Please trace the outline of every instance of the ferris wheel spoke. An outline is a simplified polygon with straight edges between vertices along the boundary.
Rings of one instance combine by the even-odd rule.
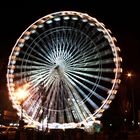
[[[52,52],[51,54],[52,50],[53,46],[54,48],[54,44],[51,44],[51,43],[48,39],[45,44],[45,41],[42,46],[43,47],[39,47],[39,48],[43,53],[44,51],[44,56],[45,56],[47,60],[48,57],[48,60],[51,60],[48,62],[52,63],[53,62],[55,57],[54,56]],[[42,50],[42,48],[43,48],[43,49]]]
[[[66,112],[67,116],[67,121],[69,122],[73,122],[74,120],[72,113],[72,99],[71,101],[72,97],[72,93],[70,91],[69,87],[65,86],[63,87],[67,89],[64,90],[67,95],[65,99],[63,100],[65,100],[64,103],[65,108],[64,111]],[[66,84],[67,84],[67,83],[66,82]],[[61,100],[60,101],[61,103]]]
[[[39,105],[40,101],[39,97],[37,96],[37,94],[34,94],[34,95],[30,96],[30,98],[28,97],[28,99],[26,101],[24,101],[24,104],[23,104],[24,106],[23,107],[27,108],[27,112],[28,114],[32,114],[34,111],[33,111],[35,107]],[[36,100],[34,100],[35,98]],[[35,97],[36,97],[36,98]]]
[[[49,59],[45,58],[47,60],[44,60],[34,55],[23,52],[22,52],[24,55],[28,57],[28,60],[30,57],[31,60],[34,59],[37,61],[44,63],[46,63],[46,61],[49,62]]]
[[[47,62],[43,63],[33,60],[25,59],[20,58],[16,58],[17,61],[28,64],[33,64],[39,66],[44,66],[48,65],[48,66],[52,64],[46,61]]]
[[[55,93],[57,93],[57,88],[54,88],[56,84],[57,83],[53,82],[51,87],[50,90],[50,91],[47,97],[46,101],[47,103],[47,101],[51,103],[48,104],[48,108],[51,112],[52,111],[54,110],[54,106],[56,101],[56,99],[55,95],[56,97]],[[58,110],[60,109],[59,107]]]
[[[70,59],[67,58],[70,58],[68,57],[72,55],[70,53],[72,49],[74,52],[75,48],[74,49],[73,45],[70,44],[72,44],[71,41],[72,40],[68,40],[66,45],[67,47],[67,48],[64,53],[64,56],[66,56],[66,61]]]
[[[92,113],[88,110],[90,109],[87,109],[87,106],[83,103],[82,99],[79,95],[79,94],[75,88],[68,82],[67,82],[66,86],[68,87],[66,87],[69,94],[69,100],[67,100],[71,103],[69,104],[75,104],[75,103],[77,104],[73,106],[76,107],[76,110],[74,109],[75,110],[74,113],[75,111],[79,113],[77,114],[82,114],[80,115],[81,117],[79,117],[85,119],[82,117],[85,117],[85,118],[88,117],[89,113],[90,114]],[[83,109],[84,107],[84,111]]]
[[[63,33],[59,33],[58,31],[55,40],[56,40],[56,47],[57,47],[57,52],[59,57],[61,54],[64,54],[64,50],[65,50],[65,45],[67,45],[67,39],[65,39],[65,37],[63,36]],[[65,39],[65,40],[64,39]]]
[[[30,77],[28,78],[34,78],[32,79],[39,77],[37,78],[42,77],[43,78],[46,74],[48,76],[50,73],[49,69],[43,68],[45,69],[43,69],[29,70],[28,72],[26,69],[26,75]],[[42,74],[42,75],[41,76],[41,74]]]
[[[40,80],[38,79],[34,79],[30,81],[34,86],[33,85],[34,88],[40,85],[40,83],[41,83],[45,82],[43,80],[45,79],[46,80],[50,78],[48,77],[45,78]],[[55,79],[52,79],[52,83],[53,81]],[[39,81],[36,81],[37,80]]]
[[[56,39],[55,38],[51,40],[50,45],[53,47],[52,52],[51,54],[54,60],[55,60],[55,58],[59,56],[61,52],[61,51],[62,50],[58,51],[58,46],[61,47],[56,43]]]
[[[82,63],[78,62],[80,63],[76,62],[77,63],[72,65],[71,63],[70,66],[71,64],[70,69],[74,69],[73,68],[74,65],[75,67],[74,68],[77,67],[79,68],[77,69],[82,68],[84,69],[84,67],[86,72],[86,67],[88,70],[88,67],[93,67],[98,66],[99,68],[100,65],[104,66],[102,65],[108,64],[112,64],[115,62],[111,59],[106,59],[101,61],[99,60],[91,62],[80,62]]]
[[[84,72],[100,72],[109,73],[113,73],[114,68],[101,68],[103,69],[97,68],[81,68],[71,67],[71,70],[66,70],[72,72],[73,72],[77,73],[75,72],[79,73],[79,71],[82,71],[81,74]]]
[[[49,53],[50,52],[48,48],[47,50],[47,46],[45,42],[43,40],[43,44],[42,45],[38,44],[35,40],[33,43],[35,45],[31,47],[31,51],[34,51],[35,53],[40,55],[40,57],[41,57],[45,60],[46,60],[50,63],[51,63],[51,59],[52,59]],[[37,48],[38,50],[37,51],[33,48]],[[40,49],[40,53],[38,53],[39,51]],[[41,39],[41,41],[42,41],[42,40]],[[28,45],[27,44],[27,46],[28,46]],[[43,54],[42,55],[42,53],[43,53]],[[47,60],[47,58],[48,58],[48,59]]]
[[[46,57],[46,53],[47,53],[46,51],[44,55],[44,50],[41,48],[43,47],[38,44],[36,42],[34,47],[31,47],[30,51],[29,49],[25,52],[22,53],[29,58],[30,57],[34,58],[36,60],[41,60],[41,62],[46,62],[46,61],[51,63],[50,58],[49,60],[49,56]],[[37,46],[37,50],[33,49]],[[34,52],[34,56],[33,53],[32,52]],[[30,48],[29,46],[28,48]]]
[[[80,36],[81,35],[74,36],[75,40],[71,42],[71,43],[72,46],[77,46],[78,49],[80,46],[84,46],[82,47],[86,48],[90,42],[91,41],[87,40],[87,36],[83,35],[81,34],[83,33],[78,32],[82,35]],[[75,48],[76,48],[77,47],[75,47]],[[73,52],[72,51],[72,53],[73,53]]]
[[[70,95],[71,99],[71,102],[69,99],[69,103],[73,105],[71,108],[72,111],[71,114],[72,112],[71,116],[75,114],[73,113],[77,113],[77,116],[74,117],[74,119],[78,119],[78,121],[82,121],[80,120],[84,119],[83,113],[81,111],[81,107],[75,98],[75,97],[76,96],[72,95],[75,91],[71,92],[73,93],[69,93],[73,96],[72,97]],[[76,92],[75,94],[77,94]],[[71,88],[71,90],[72,90],[72,89]]]
[[[82,91],[79,87],[78,85],[77,87],[77,84],[67,76],[67,78],[70,82],[78,91],[84,98],[85,100],[91,104],[94,109],[97,109],[98,107],[98,105],[91,100],[86,94],[86,93]]]
[[[72,109],[72,113],[75,119],[84,120],[85,118],[86,116],[87,118],[87,114],[91,114],[91,112],[87,109],[86,104],[85,106],[83,102],[82,104],[82,100],[78,93],[68,81],[65,81],[66,85],[65,83],[65,87],[67,90],[68,96],[69,96],[68,100],[68,104],[73,105],[71,104],[75,105],[70,109]],[[77,111],[78,116],[74,114],[76,114],[76,113]],[[82,109],[84,108],[85,110]]]
[[[44,86],[47,88],[45,90],[47,94],[49,88],[50,88],[55,79],[53,76],[48,77],[50,78],[45,78],[44,81]],[[51,94],[50,91],[49,93]]]
[[[39,49],[43,52],[45,56],[48,56],[49,55],[50,56],[48,52],[51,52],[52,48],[53,48],[51,43],[48,43],[53,39],[49,36],[51,35],[46,33],[48,32],[44,31],[44,32],[45,33],[40,35],[36,30],[37,37],[36,40],[32,39],[34,44],[38,47],[39,47]],[[39,42],[40,44],[40,41],[42,45],[40,46]],[[47,46],[48,44],[48,48]],[[47,55],[46,54],[47,52]]]
[[[95,111],[98,107],[99,108],[97,104],[90,99],[79,87],[71,80],[70,81],[71,83],[78,91],[84,98],[84,100],[82,101],[86,102],[87,101],[93,108]]]
[[[80,48],[79,44],[73,43],[71,39],[69,45],[70,43],[69,47],[70,45],[70,49],[68,50],[68,54],[73,58],[75,58],[75,55],[77,58],[77,54],[79,57],[79,53],[80,49],[79,46]],[[73,60],[73,59],[72,58],[72,60]],[[70,60],[69,59],[69,61],[70,61]]]
[[[34,69],[38,70],[39,68],[43,68],[42,69],[46,67],[42,66],[39,67],[35,65],[33,66],[34,65],[29,66],[23,65],[24,66],[20,65],[16,65],[15,68],[18,69],[24,69],[29,70],[30,69]]]
[[[102,40],[104,36],[102,32],[97,35],[93,37],[92,38],[94,43],[96,44],[101,40]]]
[[[31,120],[37,120],[38,121],[39,120],[38,116],[40,111],[40,105],[41,104],[37,103],[34,109],[32,116],[31,115]]]
[[[89,53],[85,52],[81,54],[83,55],[81,57],[80,55],[73,59],[72,60],[71,65],[78,63],[76,64],[81,65],[79,64],[83,65],[83,63],[90,64],[92,63],[93,65],[97,63],[93,61],[95,61],[98,57],[98,60],[100,58],[108,55],[111,54],[111,50],[107,50],[102,52],[101,51],[99,55],[98,53],[96,54],[92,54],[92,49]],[[113,63],[114,62],[112,58],[107,58],[109,59],[105,59],[101,61],[99,60],[96,62],[102,62],[102,64],[106,63],[104,64],[109,63]],[[79,60],[78,58],[79,56]]]
[[[65,46],[63,50],[64,54],[63,52],[65,60],[68,61],[69,61],[69,59],[71,56],[70,52],[72,51],[70,50],[75,50],[74,46],[72,46],[72,40],[67,39],[65,38],[62,39],[64,40],[65,39],[66,41],[67,42],[63,41],[63,46]]]
[[[100,43],[95,45],[95,49],[100,50],[104,49],[108,46],[110,45],[108,41],[106,40],[104,40]]]
[[[59,53],[58,51],[58,44],[54,43],[53,45],[51,44],[49,45],[53,46],[53,48],[51,52],[51,57],[53,58],[53,62],[55,62],[55,60],[59,55],[60,57],[60,54],[62,53],[61,49]],[[54,41],[53,40],[53,42],[54,42]]]
[[[89,77],[90,78],[99,79],[99,76],[97,75],[92,74],[88,73],[85,73],[77,71],[69,71],[67,72],[75,73],[80,75]],[[102,77],[104,76],[100,77],[100,80],[111,82],[112,80],[112,79],[108,77]]]
[[[86,40],[88,39],[87,37],[85,41],[83,38],[83,41],[85,42],[77,44],[76,45],[79,49],[80,52],[83,52],[89,55],[91,55],[87,53],[94,53],[95,49],[94,48],[95,44],[90,40]]]
[[[82,51],[82,50],[79,49],[80,47],[81,48],[80,44],[71,44],[71,46],[75,46],[77,46],[73,48],[71,52],[70,50],[69,53],[72,57],[76,59],[79,55],[80,54],[81,54],[80,52],[79,54],[79,50],[80,50],[81,53]],[[90,47],[92,46],[88,46],[88,44],[85,46],[83,47]],[[78,47],[78,50],[78,51],[76,51],[77,49]],[[83,52],[85,51],[83,49],[83,51]],[[82,44],[82,46],[83,46],[83,45]],[[72,48],[73,47],[71,47],[71,48]],[[74,50],[74,48],[75,48],[75,49]],[[78,55],[78,56],[77,57],[77,55]],[[75,56],[76,56],[76,57],[75,58]]]
[[[87,86],[79,81],[75,78],[71,76],[68,74],[68,78],[69,77],[74,81],[80,85],[85,89],[91,94],[95,96],[99,99],[103,101],[105,99],[103,97],[98,94],[94,91],[91,90],[93,89],[91,89]]]
[[[70,59],[70,64],[80,63],[80,64],[84,62],[90,62],[95,59],[99,58],[99,54],[91,55],[93,56],[92,58],[90,54],[89,56],[87,56],[87,52],[80,52],[79,55],[78,53],[76,57],[72,57],[72,59]],[[93,51],[91,49],[90,53],[92,54]]]
[[[53,77],[50,77],[47,81],[46,85],[43,86],[47,87],[45,90],[46,94],[47,92],[46,99],[46,103],[48,104],[49,103],[51,98],[52,98],[52,94],[54,96],[56,95],[51,93],[55,93],[59,92],[57,91],[55,86],[56,84],[57,88],[59,88],[57,84],[57,80],[56,82],[54,78],[53,80]]]
[[[40,76],[35,76],[35,78],[30,76],[30,80],[31,78],[30,83],[34,85],[34,87],[36,87],[41,83],[42,83],[45,78],[46,78],[46,79],[50,77],[46,76],[46,73],[43,73],[45,74],[41,76],[39,75]]]
[[[81,51],[85,51],[89,49],[90,47],[95,45],[95,43],[91,40],[90,36],[89,36],[82,32],[81,31],[79,37],[81,38],[78,42],[77,40],[74,42],[77,42],[76,46],[78,43],[78,46],[81,46],[81,50],[80,48]]]
[[[17,72],[14,74],[16,78],[24,77],[24,78],[22,78],[23,81],[25,80],[25,81],[29,81],[30,79],[32,79],[32,78],[35,79],[35,77],[38,77],[38,75],[43,74],[44,73],[47,74],[47,72],[46,71],[48,71],[49,69],[44,69],[43,71],[41,68],[40,70],[29,70],[29,71]],[[45,71],[45,70],[47,70]],[[49,73],[49,72],[48,72]]]
[[[34,79],[37,81],[40,79],[42,79],[42,81],[46,78],[50,76],[46,74],[49,74],[49,72],[47,72],[40,70],[42,71],[39,70],[35,72],[41,72],[39,73],[32,73],[32,75],[30,77],[31,80],[35,80]]]
[[[59,45],[63,44],[62,45],[63,49],[62,47],[62,53],[64,57],[66,60],[67,61],[68,56],[69,58],[69,53],[68,52],[71,48],[68,40],[65,36],[65,38],[63,37],[61,40],[63,41],[59,42],[60,44]],[[63,40],[65,39],[65,41]],[[61,44],[61,42],[62,42],[62,43]]]
[[[86,59],[87,63],[90,59],[93,60],[98,57],[97,56],[96,54],[94,58],[94,55],[91,59],[90,57],[85,59],[83,58],[85,55],[85,53],[81,53],[83,52],[79,53],[76,57],[73,57],[71,58],[69,63],[72,65],[78,63],[79,64],[80,62],[80,64],[85,62]]]
[[[40,67],[42,66],[38,67],[38,69],[31,69],[28,71],[27,72],[28,75],[32,75],[38,73],[39,75],[39,72],[46,72],[44,73],[49,74],[51,69],[52,69],[52,66],[47,65],[44,67]],[[39,69],[39,68],[40,68],[41,69]]]
[[[77,78],[82,80],[82,81],[87,83],[93,86],[95,86],[107,92],[110,90],[111,89],[109,89],[104,86],[100,85],[97,83],[95,83],[91,81],[81,77],[82,76],[79,76],[73,73],[69,73],[70,75]],[[98,77],[99,82],[101,78],[102,77]]]
[[[26,111],[30,114],[31,114],[30,117],[31,115],[31,120],[33,120],[37,118],[38,111],[39,113],[40,111],[41,107],[40,109],[41,100],[37,100],[37,101],[32,102],[32,104],[30,108],[31,109]]]
[[[36,103],[34,104],[41,102],[39,100],[40,98],[38,94],[35,93],[37,92],[33,89],[35,88],[31,89],[33,87],[30,87],[29,92],[30,93],[33,93],[31,94],[27,97],[27,98],[23,103],[23,107],[24,105],[26,109],[27,108],[28,110],[29,106],[32,106],[28,103],[30,102],[30,103],[34,102],[34,99],[36,99]]]
[[[106,56],[110,57],[109,55],[111,54],[111,50],[109,49],[104,51],[100,51],[98,50],[93,52],[92,49],[90,52],[86,52],[84,53],[84,57],[82,59],[83,61],[87,61],[90,62],[98,58],[102,58]],[[93,57],[92,58],[92,56],[93,56]],[[113,58],[111,58],[111,59],[112,59]],[[103,61],[103,60],[102,59],[102,61]]]

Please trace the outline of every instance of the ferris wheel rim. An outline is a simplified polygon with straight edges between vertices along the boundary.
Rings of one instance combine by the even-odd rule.
[[[12,59],[10,58],[12,58],[16,47],[25,34],[34,26],[37,26],[36,24],[39,22],[40,22],[44,23],[44,19],[48,18],[52,19],[53,18],[57,15],[65,16],[71,14],[69,15],[74,15],[82,17],[84,16],[88,17],[88,19],[92,21],[93,20],[96,24],[97,22],[97,26],[100,26],[102,31],[104,31],[106,34],[108,38],[107,38],[110,42],[111,40],[111,50],[113,47],[112,53],[114,53],[114,57],[117,58],[119,57],[117,50],[117,49],[111,36],[105,27],[94,18],[91,17],[86,14],[81,13],[73,11],[63,11],[59,12],[53,13],[43,17],[36,21],[27,28],[21,35],[16,42],[16,43],[13,48],[9,59],[8,66],[12,65],[11,64]],[[108,95],[107,97],[99,108],[89,117],[86,118],[86,120],[90,120],[92,118],[90,118],[91,116],[94,117],[94,116],[98,118],[103,113],[101,112],[105,110],[104,106],[110,103],[107,103],[107,101],[111,101],[110,96],[116,94],[116,86],[119,82],[119,74],[121,73],[120,62],[119,60],[115,60],[116,69],[114,69],[115,77],[113,80],[114,80],[111,88],[109,92],[108,90]],[[11,92],[10,82],[9,78],[10,79],[8,74],[7,74],[8,87],[11,98],[13,98]],[[17,103],[13,101],[14,106],[18,105],[17,104]],[[19,106],[15,109],[19,110]],[[9,69],[8,68],[7,73],[8,73],[9,73]],[[27,116],[28,115],[25,115],[25,119]],[[38,27],[34,27],[36,28]],[[96,115],[97,113],[97,117]],[[82,120],[81,122],[83,122]]]

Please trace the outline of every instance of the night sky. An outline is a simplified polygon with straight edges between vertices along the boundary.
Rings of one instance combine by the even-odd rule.
[[[101,0],[89,2],[88,0],[81,0],[62,1],[45,0],[49,2],[44,3],[40,1],[35,2],[35,1],[31,4],[20,1],[17,3],[17,7],[14,3],[2,4],[0,6],[0,63],[0,109],[3,108],[8,109],[6,108],[11,108],[11,105],[7,95],[8,95],[7,91],[6,82],[6,73],[8,58],[14,45],[21,34],[24,30],[34,22],[40,18],[46,15],[54,12],[66,10],[77,11],[89,14],[91,16],[97,18],[97,20],[104,23],[106,27],[112,31],[112,36],[116,37],[117,41],[116,45],[120,47],[121,51],[121,56],[123,60],[122,66],[123,70],[123,74],[127,73],[127,71],[131,71],[135,73],[135,78],[137,78],[136,82],[136,88],[139,89],[140,80],[140,40],[139,36],[140,30],[140,8],[138,8],[139,3],[131,3],[127,1],[127,3],[123,3],[116,0],[116,2],[112,0],[111,3]],[[140,94],[137,89],[137,97],[139,93]]]

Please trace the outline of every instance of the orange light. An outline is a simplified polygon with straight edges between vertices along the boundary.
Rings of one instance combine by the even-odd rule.
[[[28,90],[27,92],[28,85],[26,83],[22,88],[18,88],[14,94],[16,98],[19,102],[21,102],[26,99],[29,94]]]
[[[133,75],[129,72],[128,74],[127,72],[127,77],[131,78],[132,76]]]
[[[16,96],[18,100],[22,100],[23,98],[23,101],[25,97],[26,99],[27,93],[25,90],[21,89],[20,89],[16,92]]]

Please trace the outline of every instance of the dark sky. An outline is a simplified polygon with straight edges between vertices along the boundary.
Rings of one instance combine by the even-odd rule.
[[[38,19],[48,14],[59,11],[68,10],[83,12],[89,14],[89,15],[98,19],[98,21],[103,22],[106,26],[108,28],[112,31],[112,36],[115,36],[117,40],[117,46],[119,46],[121,50],[121,56],[123,60],[122,66],[124,71],[124,73],[130,70],[136,73],[139,78],[140,70],[140,35],[139,37],[140,29],[140,9],[138,6],[139,4],[134,1],[123,3],[117,0],[112,0],[111,2],[107,2],[107,4],[105,0],[98,0],[94,1],[90,0],[70,0],[72,1],[64,0],[65,1],[59,0],[60,1],[54,0],[45,0],[49,2],[35,1],[31,3],[20,1],[17,3],[6,3],[0,5],[0,63],[0,101],[1,107],[3,103],[10,104],[7,97],[6,76],[6,70],[8,58],[15,43],[18,38],[21,34],[27,27]]]

